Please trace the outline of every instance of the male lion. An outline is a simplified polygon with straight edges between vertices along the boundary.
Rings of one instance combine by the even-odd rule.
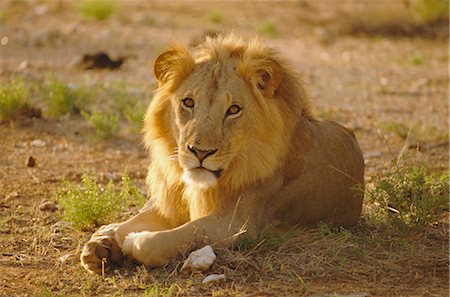
[[[150,152],[151,160],[147,180],[151,199],[139,214],[122,223],[104,226],[94,233],[83,249],[81,256],[82,266],[91,272],[100,273],[104,263],[121,262],[125,255],[151,267],[162,265],[185,249],[201,241],[230,245],[243,236],[255,238],[269,225],[284,229],[294,226],[312,226],[321,221],[337,226],[346,226],[355,223],[360,216],[363,196],[362,191],[364,168],[362,153],[353,133],[336,123],[317,119],[312,112],[297,75],[274,51],[263,46],[255,40],[245,44],[238,36],[231,34],[207,40],[195,49],[193,54],[181,47],[175,47],[157,57],[154,66],[154,74],[159,84],[145,118],[145,143]]]

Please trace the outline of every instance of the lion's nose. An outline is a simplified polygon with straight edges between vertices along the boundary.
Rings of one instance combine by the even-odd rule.
[[[200,163],[202,163],[204,159],[216,153],[217,151],[217,149],[213,150],[201,150],[194,147],[188,146],[189,151],[193,154],[199,159]]]

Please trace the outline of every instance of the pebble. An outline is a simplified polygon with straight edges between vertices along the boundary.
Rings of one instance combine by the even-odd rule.
[[[19,65],[17,69],[19,72],[24,71],[27,67],[28,69],[29,63],[27,60],[23,60]]]
[[[202,280],[202,284],[213,282],[227,281],[226,280],[226,275],[222,274],[212,274],[210,275],[209,275]]]
[[[44,141],[39,139],[36,139],[32,141],[31,144],[32,146],[39,147],[44,147],[48,144]]]
[[[56,204],[52,202],[46,201],[48,202],[45,202],[38,206],[41,211],[47,211],[54,212],[59,209],[58,208],[57,204]]]
[[[191,252],[181,268],[181,272],[185,273],[194,272],[202,272],[208,270],[212,266],[216,259],[216,256],[211,246],[208,245],[200,249],[192,252]]]

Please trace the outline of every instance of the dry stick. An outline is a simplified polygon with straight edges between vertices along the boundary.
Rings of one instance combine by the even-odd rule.
[[[412,129],[412,123],[411,123],[406,137],[405,142],[397,158],[396,165],[399,165],[401,161],[401,157],[402,158],[405,151],[408,147],[408,142]]]
[[[378,133],[381,137],[383,141],[387,146],[389,151],[393,158],[395,157],[395,154],[394,154],[392,149],[383,132],[378,124],[378,123],[375,119],[373,120],[376,127]]]
[[[234,210],[232,216],[230,223],[228,227],[228,232],[231,228],[232,224],[234,220],[238,205],[240,201],[242,196],[240,195],[238,198],[237,202],[236,202]]]

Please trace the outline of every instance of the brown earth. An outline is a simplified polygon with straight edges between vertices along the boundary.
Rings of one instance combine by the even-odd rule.
[[[0,81],[5,82],[15,76],[43,83],[50,75],[69,83],[109,86],[120,80],[144,98],[155,85],[151,72],[151,60],[173,40],[189,46],[209,30],[233,30],[246,33],[259,33],[272,46],[287,56],[303,75],[305,86],[320,116],[340,122],[355,132],[365,154],[367,179],[387,171],[405,146],[413,161],[427,161],[431,172],[448,171],[448,28],[426,27],[415,36],[416,22],[403,37],[401,30],[389,35],[384,30],[357,30],[360,24],[373,28],[377,16],[407,9],[399,3],[384,3],[383,9],[370,2],[299,1],[295,2],[152,2],[136,1],[118,2],[119,9],[108,20],[100,21],[84,18],[78,11],[76,2],[54,1],[4,1],[0,4]],[[305,230],[279,245],[256,247],[244,252],[220,250],[213,272],[227,274],[228,281],[214,285],[200,285],[203,275],[179,276],[180,259],[163,268],[150,270],[130,264],[103,277],[90,275],[80,267],[78,257],[80,248],[92,232],[79,232],[60,220],[59,212],[40,211],[39,205],[51,200],[63,177],[77,182],[86,170],[95,171],[102,182],[114,175],[119,176],[127,169],[132,180],[143,186],[148,158],[138,135],[123,133],[113,140],[93,140],[94,131],[81,116],[73,115],[57,119],[41,118],[23,119],[0,127],[0,296],[161,296],[170,296],[163,288],[172,287],[174,296],[343,296],[448,296],[448,224],[441,223],[418,234],[406,234],[396,237],[376,228],[367,227],[364,222],[349,231],[328,234],[318,230]],[[85,70],[75,66],[82,56],[105,50],[112,58],[127,57],[119,70]],[[415,127],[406,141],[394,128]],[[26,162],[30,155],[36,159],[36,167],[27,167]],[[29,98],[37,107],[42,105],[38,98]],[[273,24],[271,29],[263,28],[264,23]],[[58,259],[63,255],[69,255],[65,262]]]

